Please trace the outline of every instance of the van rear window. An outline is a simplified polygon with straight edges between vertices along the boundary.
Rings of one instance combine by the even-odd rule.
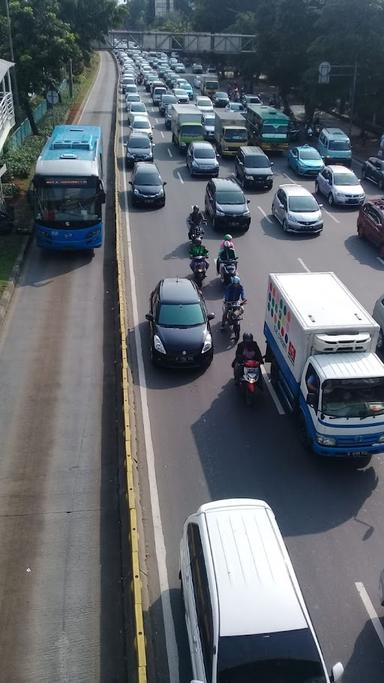
[[[329,143],[329,148],[330,150],[339,151],[346,151],[351,149],[350,141],[348,140],[344,140],[340,141],[336,140],[330,140]]]

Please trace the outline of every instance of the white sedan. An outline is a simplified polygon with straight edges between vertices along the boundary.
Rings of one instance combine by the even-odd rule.
[[[196,105],[201,112],[204,113],[211,111],[213,111],[213,104],[210,98],[206,96],[197,96],[196,99]]]
[[[137,114],[139,115],[135,116],[131,122],[129,127],[131,131],[139,131],[147,134],[152,140],[153,134],[152,127],[148,117],[142,114]]]
[[[330,205],[336,204],[348,206],[359,206],[365,202],[365,193],[358,178],[352,170],[346,167],[338,165],[327,165],[318,175],[315,182],[315,191],[326,196],[329,204]]]

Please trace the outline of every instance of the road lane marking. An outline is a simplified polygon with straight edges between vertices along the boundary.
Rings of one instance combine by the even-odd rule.
[[[160,511],[159,495],[157,486],[154,451],[149,413],[147,389],[143,358],[143,351],[139,327],[139,318],[134,263],[128,205],[127,174],[123,172],[123,195],[124,217],[127,239],[127,245],[133,321],[135,343],[137,352],[137,358],[139,382],[139,389],[142,413],[144,439],[152,513],[152,518],[157,566],[159,579],[160,595],[163,617],[170,683],[179,683],[179,664],[175,630],[170,599],[170,590],[167,572],[165,543]],[[121,145],[122,157],[124,157],[124,146]],[[123,120],[120,123],[122,129]]]
[[[171,150],[170,149],[169,147],[167,150],[170,157],[171,158],[173,158],[173,155]]]
[[[163,139],[165,137],[164,134],[163,130],[162,132],[161,130],[160,133]]]
[[[184,184],[184,181],[179,171],[178,170],[176,174],[181,183]]]
[[[271,219],[266,213],[261,206],[257,206],[257,207],[264,217],[269,223],[272,223],[272,221]]]
[[[267,388],[279,414],[284,415],[286,414],[284,408],[283,408],[275,390],[271,382],[269,375],[263,365],[261,365],[261,371],[265,382],[264,382]]]
[[[384,648],[384,629],[380,621],[371,601],[367,592],[362,582],[355,582],[355,586],[358,592],[369,617],[379,639]]]
[[[159,123],[159,119],[157,118],[155,118],[155,123],[158,124]]]
[[[311,269],[307,267],[303,260],[299,257],[297,259],[300,264],[306,272],[312,272],[309,270]]]
[[[379,256],[376,257],[379,262],[384,266],[384,260]]]
[[[284,171],[282,175],[291,181],[291,182],[296,183],[296,182],[290,175],[285,172]]]
[[[324,211],[334,222],[339,223],[340,223],[339,219],[338,219],[329,212],[328,210],[324,209]]]

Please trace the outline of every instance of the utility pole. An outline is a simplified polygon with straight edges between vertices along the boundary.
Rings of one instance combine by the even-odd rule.
[[[5,4],[8,30],[9,46],[11,60],[15,65],[11,69],[11,76],[14,93],[15,104],[16,114],[16,119],[19,119],[20,111],[20,105],[17,81],[16,71],[16,67],[14,55],[12,34],[11,23],[9,11],[9,7],[8,0],[5,0]]]
[[[354,65],[353,69],[353,73],[351,93],[350,114],[349,137],[351,138],[352,131],[353,119],[355,104],[356,91],[357,77],[357,61],[356,59]]]

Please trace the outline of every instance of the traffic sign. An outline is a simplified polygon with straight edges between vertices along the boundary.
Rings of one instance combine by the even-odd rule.
[[[318,82],[321,83],[329,83],[330,77],[331,68],[331,64],[328,62],[321,62],[319,66],[319,77]]]
[[[58,90],[51,89],[47,91],[46,96],[46,97],[48,104],[53,105],[57,104],[59,101],[59,95],[57,91]]]

